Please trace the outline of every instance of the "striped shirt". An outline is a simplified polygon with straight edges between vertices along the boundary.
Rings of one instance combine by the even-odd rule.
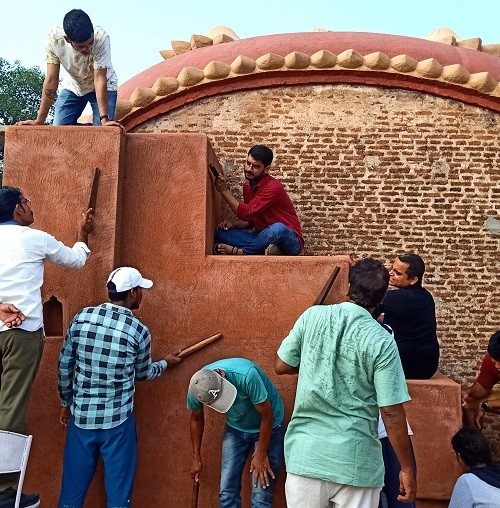
[[[111,303],[105,303],[98,306],[84,308],[75,315],[66,334],[60,355],[58,368],[59,378],[59,392],[63,406],[70,406],[77,426],[84,429],[107,429],[115,427],[123,423],[133,410],[134,394],[134,379],[149,380],[159,376],[167,367],[167,361],[152,362],[150,353],[151,335],[148,328],[127,308]]]

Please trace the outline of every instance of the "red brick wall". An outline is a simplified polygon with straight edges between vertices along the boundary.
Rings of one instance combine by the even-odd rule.
[[[307,255],[351,254],[355,258],[371,255],[390,263],[395,253],[405,251],[420,252],[427,264],[426,287],[435,295],[438,311],[438,331],[442,345],[441,370],[458,382],[471,383],[491,333],[500,328],[498,309],[500,305],[500,236],[493,236],[482,228],[487,216],[500,217],[500,115],[480,108],[415,92],[369,87],[338,85],[286,87],[236,93],[203,100],[141,125],[135,132],[191,131],[207,133],[235,191],[239,194],[243,163],[247,149],[253,144],[265,142],[275,150],[274,174],[282,180],[292,196],[303,224]],[[490,436],[499,434],[500,418],[489,421]]]

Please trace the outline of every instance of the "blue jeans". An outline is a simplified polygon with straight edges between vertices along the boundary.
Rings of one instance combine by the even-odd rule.
[[[260,434],[245,432],[226,426],[222,444],[222,457],[221,480],[219,496],[219,508],[241,508],[241,480],[244,467],[250,452],[256,449]],[[277,479],[283,459],[284,439],[284,426],[283,423],[273,428],[267,454],[271,468]],[[270,478],[270,485],[265,490],[259,485],[254,488],[251,474],[250,477],[252,484],[251,508],[272,508],[272,502],[273,488],[276,481]]]
[[[101,125],[100,116],[95,91],[79,96],[66,89],[62,89],[55,103],[55,109],[53,125],[76,125],[78,119],[81,115],[87,104],[90,103],[92,108],[94,125]],[[108,116],[110,120],[114,118],[116,107],[117,95],[117,91],[112,91],[108,90]]]
[[[136,465],[137,442],[135,419],[133,412],[123,423],[111,429],[82,429],[76,426],[72,417],[68,423],[67,435],[64,456],[61,494],[59,501],[59,508],[82,508],[86,494],[95,472],[100,455],[104,464],[104,480],[107,499],[107,508],[129,508]]]
[[[215,243],[222,243],[243,249],[244,254],[248,255],[263,254],[266,248],[271,244],[275,244],[284,255],[298,255],[301,251],[301,246],[300,241],[296,233],[281,223],[274,223],[258,233],[252,230],[242,229],[216,230],[215,235]]]

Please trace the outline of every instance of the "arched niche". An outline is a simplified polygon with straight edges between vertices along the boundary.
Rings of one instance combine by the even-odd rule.
[[[53,294],[48,300],[43,303],[43,314],[45,333],[46,336],[59,337],[63,337],[63,305]]]

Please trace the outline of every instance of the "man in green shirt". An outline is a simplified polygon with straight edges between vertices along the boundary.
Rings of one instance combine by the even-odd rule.
[[[286,491],[288,508],[328,508],[332,502],[337,508],[377,508],[385,471],[377,432],[379,408],[390,440],[401,465],[399,501],[414,501],[416,489],[404,408],[402,404],[410,399],[396,344],[391,336],[372,316],[375,306],[382,301],[388,286],[389,272],[379,261],[368,258],[358,261],[351,269],[349,275],[349,302],[326,306],[313,306],[301,315],[288,336],[283,341],[276,356],[275,369],[278,374],[299,374],[294,410],[285,438],[285,460],[287,472]]]

